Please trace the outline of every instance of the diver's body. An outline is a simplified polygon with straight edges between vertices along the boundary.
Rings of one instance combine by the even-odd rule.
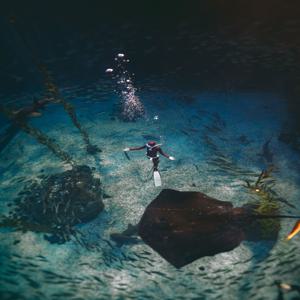
[[[175,158],[163,152],[163,151],[160,147],[160,145],[153,141],[149,141],[148,143],[144,145],[139,147],[135,147],[125,148],[124,150],[125,152],[130,151],[146,149],[146,155],[148,158],[148,159],[152,160],[153,164],[153,170],[156,171],[158,170],[159,158],[159,153],[165,157],[171,160],[175,160]]]

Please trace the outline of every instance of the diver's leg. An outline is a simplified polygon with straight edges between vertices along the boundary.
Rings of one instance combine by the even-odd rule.
[[[159,158],[158,157],[154,157],[156,158],[153,158],[152,162],[153,160],[153,169],[154,171],[158,171]]]

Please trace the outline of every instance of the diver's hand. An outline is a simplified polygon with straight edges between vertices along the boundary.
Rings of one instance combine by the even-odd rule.
[[[175,157],[171,156],[169,156],[170,161],[171,160],[175,160]]]
[[[128,148],[124,148],[123,151],[126,152],[130,151],[130,148],[126,147]]]

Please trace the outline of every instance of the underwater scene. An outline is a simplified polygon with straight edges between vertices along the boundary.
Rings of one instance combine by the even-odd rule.
[[[1,56],[0,63],[0,300],[70,299],[74,300],[119,299],[300,299],[300,43],[300,5],[295,1],[221,1],[142,1],[122,2],[20,1],[5,2],[0,20]]]

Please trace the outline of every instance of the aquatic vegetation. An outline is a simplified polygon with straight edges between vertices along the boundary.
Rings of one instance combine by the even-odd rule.
[[[70,155],[66,152],[61,149],[59,145],[55,143],[52,139],[38,129],[28,124],[24,118],[19,118],[15,116],[12,111],[7,108],[3,106],[0,106],[0,111],[4,113],[8,118],[10,118],[14,125],[19,128],[34,138],[40,143],[48,147],[48,149],[52,152],[60,159],[67,163],[74,165],[74,163]]]
[[[223,145],[225,141],[227,144],[234,142],[226,137],[226,123],[219,114],[200,110],[198,113],[201,117],[206,119],[206,122],[202,125],[203,129],[200,136],[205,146],[209,148],[209,153],[210,157],[209,161],[210,165],[217,168],[212,169],[212,172],[220,173],[226,176],[230,176],[239,177],[247,175],[253,175],[253,171],[239,165],[235,162],[232,154],[230,155],[226,152],[226,148],[220,146],[220,141]],[[248,140],[244,137],[242,137],[242,142],[248,142]],[[191,132],[190,128],[188,131]]]
[[[249,175],[255,175],[254,172],[247,169],[243,167],[239,166],[231,159],[227,157],[217,148],[215,148],[215,152],[214,157],[210,160],[210,164],[213,166],[219,167],[218,168],[216,172],[221,172],[219,171],[225,172],[226,176],[230,175],[235,177],[239,177]]]
[[[74,170],[79,162],[101,170],[103,184],[112,198],[106,201],[108,209],[88,225],[65,225],[63,230],[26,219],[7,218],[6,227],[0,230],[2,245],[0,261],[0,298],[7,299],[216,299],[277,299],[278,293],[274,280],[280,280],[282,289],[292,291],[281,296],[287,298],[299,296],[293,289],[299,277],[299,234],[288,242],[276,240],[278,227],[270,224],[261,225],[275,219],[270,217],[247,222],[247,229],[231,221],[222,223],[222,218],[216,218],[222,240],[238,239],[239,232],[247,233],[247,239],[263,238],[258,243],[245,242],[230,251],[201,258],[178,271],[138,237],[138,229],[126,224],[139,222],[146,207],[160,192],[145,178],[150,168],[148,160],[127,160],[121,150],[126,144],[140,144],[144,140],[159,140],[170,146],[178,159],[174,166],[164,162],[161,169],[164,186],[184,191],[200,190],[256,214],[292,210],[283,203],[282,195],[297,207],[299,192],[298,155],[291,148],[275,140],[280,128],[291,119],[285,108],[285,86],[297,72],[296,42],[299,30],[288,24],[293,18],[282,23],[281,13],[286,14],[291,1],[278,9],[278,3],[242,3],[241,7],[208,2],[209,9],[190,5],[198,19],[189,18],[187,10],[173,11],[174,4],[167,5],[160,18],[155,7],[150,5],[145,18],[127,3],[112,6],[112,18],[100,0],[98,11],[88,4],[72,5],[62,4],[54,10],[50,2],[32,7],[27,3],[9,4],[16,16],[13,21],[20,25],[19,31],[40,55],[51,77],[47,84],[40,85],[41,70],[36,74],[30,55],[15,32],[2,20],[4,65],[1,72],[3,87],[1,94],[4,106],[26,108],[32,93],[38,94],[42,85],[46,98],[53,102],[45,112],[40,110],[29,115],[43,113],[44,117],[27,124],[43,124],[38,129],[49,136],[49,140],[39,137],[50,145],[57,144],[75,159]],[[15,137],[2,154],[0,167],[1,179],[1,211],[7,213],[6,203],[10,203],[12,212],[19,206],[13,201],[22,185],[40,172],[46,175],[63,172],[58,170],[63,164],[24,134]],[[137,75],[132,85],[137,89],[135,94],[147,110],[147,115],[135,122],[124,124],[123,105],[122,87],[114,76],[118,71],[114,64],[103,74],[98,73],[110,66],[111,52],[122,49],[134,59],[133,69]],[[169,219],[171,231],[180,221],[179,212],[169,210],[166,219],[157,220],[158,230],[149,229],[149,235],[165,230]],[[273,158],[281,173],[258,180],[262,166],[269,165],[266,157]],[[87,147],[95,142],[103,149],[100,167],[98,157],[89,156],[86,152],[98,153]],[[191,221],[189,235],[196,231],[200,217],[195,216]],[[44,232],[48,240],[59,243],[71,238],[72,242],[54,246],[42,240]],[[78,229],[82,235],[80,239],[88,248],[73,242]],[[281,238],[289,231],[286,222],[282,222]],[[32,182],[21,191],[31,194]],[[248,180],[250,187],[241,187],[242,180]],[[219,13],[210,19],[210,10],[215,10]],[[237,233],[231,235],[223,234],[223,229]],[[159,240],[164,245],[170,242],[170,238]],[[117,60],[128,59],[121,52]],[[67,106],[58,101],[61,96],[67,102]],[[117,113],[112,107],[117,101],[119,105]],[[14,75],[24,79],[14,83]],[[151,9],[158,18],[150,19]],[[8,132],[6,143],[13,134],[13,130]],[[191,241],[192,251],[199,246]],[[247,207],[241,207],[248,199],[250,203]],[[134,18],[127,19],[128,10]],[[269,29],[260,22],[270,23]],[[5,119],[0,121],[1,125],[7,125]],[[100,10],[104,18],[97,18]],[[265,143],[270,137],[274,137],[270,143]],[[31,231],[22,235],[22,229]],[[66,163],[66,157],[58,155]],[[126,70],[131,66],[126,62]]]
[[[40,69],[45,72],[46,80],[46,85],[48,90],[52,96],[47,95],[43,100],[33,102],[32,106],[26,107],[21,109],[16,112],[4,106],[0,106],[0,111],[5,114],[8,118],[12,120],[14,124],[9,128],[4,137],[1,138],[2,143],[0,144],[2,148],[6,146],[9,141],[13,138],[18,131],[17,128],[21,129],[38,140],[41,143],[45,145],[57,156],[63,160],[69,163],[73,164],[71,157],[65,152],[61,150],[59,146],[52,141],[48,136],[44,134],[38,129],[33,127],[27,123],[27,118],[49,103],[59,103],[63,104],[65,110],[70,117],[73,123],[79,130],[81,134],[86,145],[86,149],[89,154],[96,154],[97,152],[101,152],[101,150],[98,146],[91,144],[87,131],[83,129],[77,117],[74,109],[72,105],[64,100],[59,96],[58,89],[50,80],[50,76],[45,66],[40,66]]]
[[[90,140],[87,132],[81,125],[76,115],[74,108],[71,103],[66,102],[59,94],[58,89],[51,80],[51,77],[47,69],[44,65],[39,65],[40,70],[45,74],[45,84],[49,93],[44,99],[38,101],[34,101],[31,106],[25,107],[17,111],[14,111],[2,105],[0,107],[0,111],[14,123],[12,124],[0,142],[1,148],[4,148],[7,144],[15,135],[18,131],[18,129],[21,129],[38,140],[41,143],[45,145],[57,156],[67,162],[72,163],[72,160],[68,154],[61,150],[59,146],[54,143],[48,136],[44,134],[38,129],[33,127],[27,123],[27,118],[35,114],[46,105],[50,103],[61,103],[71,119],[73,123],[79,130],[86,145],[86,149],[88,153],[93,155],[102,150],[99,147],[90,143]]]
[[[74,233],[73,225],[88,222],[96,218],[103,208],[101,183],[99,179],[94,177],[91,169],[86,166],[77,166],[69,170],[62,173],[55,174],[43,179],[40,183],[35,182],[24,188],[15,201],[15,208],[8,217],[4,218],[0,224],[1,227],[6,226],[12,226],[22,230],[29,230],[39,232],[52,233],[53,237],[47,237],[50,241],[59,242],[63,242],[69,239],[70,234]]]
[[[264,193],[270,185],[274,183],[274,180],[270,180],[271,176],[271,174],[274,168],[272,167],[270,167],[260,173],[256,181],[252,184],[247,180],[245,180],[246,184],[247,184],[246,187],[250,189],[252,191],[254,191],[258,193],[261,193],[261,195],[265,195]]]
[[[13,110],[8,108],[3,105],[0,105],[0,112],[4,114],[8,118],[13,120],[13,124],[10,125],[5,132],[0,138],[0,153],[8,144],[16,135],[20,130],[21,128],[16,124],[17,122],[22,123],[26,122],[29,117],[34,117],[39,116],[42,114],[38,111],[41,109],[49,102],[49,99],[42,99],[40,100],[34,100],[30,106],[27,106],[17,110]]]
[[[280,208],[279,204],[280,202],[292,208],[297,208],[292,204],[285,199],[279,196],[272,188],[275,184],[275,180],[270,176],[273,171],[275,167],[271,166],[270,167],[262,171],[255,182],[251,184],[249,181],[246,181],[246,186],[250,191],[258,196],[259,200],[258,204],[251,205],[254,211],[259,214],[278,214]],[[272,227],[280,229],[280,224],[279,219],[265,219],[261,220],[262,228],[265,235],[268,235],[270,230]]]
[[[87,153],[93,155],[97,153],[97,152],[101,152],[101,150],[98,146],[91,144],[89,136],[87,132],[80,123],[76,115],[75,109],[74,109],[73,105],[65,100],[64,99],[61,95],[58,88],[54,83],[54,79],[52,77],[45,64],[38,64],[38,67],[41,73],[43,74],[44,78],[44,82],[48,95],[47,95],[51,100],[52,102],[62,104],[64,108],[64,109],[67,113],[75,126],[79,131],[82,136],[86,146]]]
[[[80,123],[76,115],[75,110],[71,103],[67,102],[62,96],[59,91],[59,89],[56,85],[54,80],[46,65],[39,59],[34,50],[21,33],[18,29],[17,23],[15,17],[13,22],[10,22],[12,26],[16,31],[22,40],[24,44],[27,48],[37,68],[43,76],[43,79],[46,91],[45,99],[41,102],[33,102],[32,110],[28,111],[23,109],[18,114],[26,113],[26,115],[32,114],[32,113],[36,114],[38,109],[49,103],[55,103],[62,104],[65,110],[70,117],[72,121],[75,126],[79,131],[82,136],[86,146],[87,153],[93,155],[102,150],[98,146],[91,144],[89,136],[87,132]]]
[[[279,208],[278,203],[281,202],[290,207],[295,208],[295,206],[283,198],[278,195],[277,194],[272,188],[275,184],[275,180],[273,179],[271,175],[274,169],[274,166],[271,166],[261,172],[255,182],[251,183],[247,180],[245,180],[246,184],[245,187],[247,188],[258,196],[260,200],[259,212],[264,212],[265,208],[269,209],[273,206]]]

